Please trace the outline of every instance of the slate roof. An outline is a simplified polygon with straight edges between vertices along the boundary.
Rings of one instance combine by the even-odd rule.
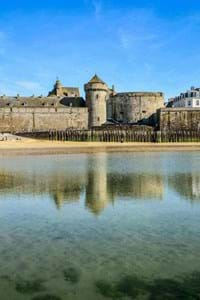
[[[61,107],[65,106],[80,107],[84,107],[86,106],[85,101],[82,97],[61,97],[63,98],[57,97],[7,97],[3,96],[5,97],[0,97],[0,108],[3,107],[47,107],[52,106]]]
[[[65,106],[80,107],[86,107],[86,103],[84,99],[81,97],[64,97],[66,98],[62,98],[60,102],[60,104],[64,105]]]
[[[95,74],[89,82],[90,83],[103,83],[104,85],[104,81],[99,78],[97,74]]]

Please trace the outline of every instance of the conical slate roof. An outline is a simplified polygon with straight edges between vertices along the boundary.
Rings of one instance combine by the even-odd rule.
[[[104,84],[103,80],[100,79],[96,73],[89,82],[90,83],[100,83]]]

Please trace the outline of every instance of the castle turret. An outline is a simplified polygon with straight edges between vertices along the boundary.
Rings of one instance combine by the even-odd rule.
[[[107,119],[106,104],[107,99],[109,92],[108,86],[96,75],[95,75],[84,87],[86,94],[86,102],[88,109],[89,115],[89,119],[88,121],[89,127],[100,126],[105,123]]]
[[[63,88],[62,84],[60,80],[57,80],[54,86],[55,91],[56,95],[57,96],[61,96],[62,94],[62,88]]]
[[[57,79],[54,85],[53,90],[49,92],[48,96],[56,97],[54,96],[61,97],[70,97],[79,98],[80,96],[79,88],[75,87],[67,87],[63,86],[60,80],[58,79]]]

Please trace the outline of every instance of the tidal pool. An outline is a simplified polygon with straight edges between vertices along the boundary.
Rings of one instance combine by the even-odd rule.
[[[0,300],[66,300],[141,299],[159,300],[176,299],[200,299],[200,154],[196,152],[165,152],[161,153],[105,153],[89,154],[0,157]]]

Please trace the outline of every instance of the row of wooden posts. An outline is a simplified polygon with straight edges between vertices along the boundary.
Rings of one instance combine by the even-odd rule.
[[[152,142],[156,143],[163,142],[200,142],[200,130],[180,130],[160,131],[156,131],[152,128],[150,129],[141,130],[129,129],[125,129],[127,130],[121,129],[113,130],[109,129],[103,130],[94,130],[96,129],[88,130],[76,130],[72,129],[64,130],[50,130],[48,134],[49,136],[49,140],[54,141],[76,141],[89,142],[87,141],[96,142],[121,142],[119,143],[128,142]]]

